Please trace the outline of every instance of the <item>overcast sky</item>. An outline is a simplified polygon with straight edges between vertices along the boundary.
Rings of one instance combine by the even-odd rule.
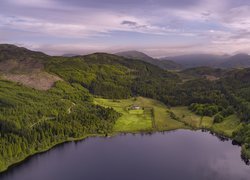
[[[0,0],[0,43],[9,43],[24,46],[31,49],[43,51],[47,53],[56,55],[68,53],[83,54],[99,51],[114,52],[128,50],[139,50],[156,57],[167,56],[178,54],[201,53],[214,53],[218,54],[243,52],[250,53],[250,0],[122,0],[13,0]]]

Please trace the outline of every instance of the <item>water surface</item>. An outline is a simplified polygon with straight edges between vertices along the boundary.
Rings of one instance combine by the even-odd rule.
[[[0,176],[0,180],[164,180],[168,179],[173,180],[186,179],[199,180],[203,179],[212,180],[250,180],[250,167],[245,164],[241,159],[240,154],[240,147],[232,145],[232,141],[223,141],[212,135],[207,132],[183,130],[173,131],[174,132],[158,133],[150,135],[134,135],[130,134],[117,136],[110,138],[90,138],[86,140],[77,142],[66,143],[55,148],[45,153],[34,156],[20,165],[16,166]]]

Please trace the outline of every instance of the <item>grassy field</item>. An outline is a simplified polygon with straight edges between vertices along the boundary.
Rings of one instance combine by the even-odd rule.
[[[186,107],[173,107],[170,109],[162,103],[158,101],[152,99],[141,97],[136,98],[127,99],[119,100],[114,100],[98,98],[95,98],[95,103],[107,107],[111,107],[123,115],[117,120],[117,121],[114,127],[114,132],[128,132],[151,131],[165,131],[170,130],[191,128],[195,129],[199,129],[204,128],[212,130],[214,132],[230,137],[232,136],[232,132],[241,126],[240,120],[236,115],[232,115],[226,118],[223,122],[214,124],[213,121],[213,117],[208,117],[206,116],[202,117],[197,115],[192,112]],[[129,108],[134,105],[141,107],[141,110],[129,110]],[[171,118],[170,113],[172,112],[176,117],[175,119]]]
[[[181,122],[183,122],[187,125],[193,128],[211,128],[213,124],[213,119],[214,118],[205,116],[203,117],[199,116],[190,111],[187,107],[174,107],[170,109],[178,118]]]
[[[96,104],[106,107],[110,107],[114,108],[117,112],[121,113],[122,115],[117,121],[114,127],[114,131],[117,132],[125,132],[148,131],[152,130],[152,121],[151,114],[145,113],[145,111],[143,110],[129,110],[129,106],[130,107],[137,102],[133,100],[135,99],[116,100],[104,99],[100,98],[96,98],[95,101]]]
[[[190,111],[189,111],[187,107],[173,107],[175,108],[171,108],[171,111],[177,116],[180,121],[185,123],[188,126],[199,129],[200,128],[204,128],[209,129],[216,133],[227,136],[227,137],[231,137],[233,132],[239,128],[240,128],[241,124],[240,120],[236,115],[232,115],[226,118],[220,123],[213,123],[213,117],[208,117],[206,116],[202,117],[197,115]]]
[[[234,131],[241,127],[240,119],[235,115],[230,115],[232,116],[227,117],[223,122],[216,124],[213,125],[212,129],[213,131],[223,135],[231,137],[233,132]]]
[[[203,118],[202,116],[200,127],[203,128],[211,128],[213,125],[213,117],[204,116]]]
[[[98,98],[95,98],[95,103],[105,107],[111,107],[123,115],[118,119],[115,125],[114,130],[116,132],[126,132],[147,131],[156,130],[160,131],[167,130],[171,130],[183,128],[187,128],[184,123],[171,119],[168,112],[168,108],[162,103],[158,101],[147,98],[139,97],[135,98],[119,100],[114,100]],[[133,105],[138,105],[145,110],[128,110]]]

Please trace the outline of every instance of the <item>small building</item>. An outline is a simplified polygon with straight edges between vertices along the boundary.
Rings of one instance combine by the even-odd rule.
[[[132,105],[130,109],[133,110],[140,110],[142,108],[140,106],[136,105]]]

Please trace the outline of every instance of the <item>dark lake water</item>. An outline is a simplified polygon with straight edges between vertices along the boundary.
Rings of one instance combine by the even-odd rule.
[[[130,134],[117,136],[110,138],[90,138],[83,141],[67,143],[59,146],[45,153],[34,156],[20,165],[16,166],[0,176],[0,180],[168,180],[204,180],[250,180],[250,167],[246,165],[240,156],[240,147],[232,145],[232,141],[223,141],[212,135],[207,132],[183,130],[173,131],[174,132],[158,133],[150,135],[134,135]]]

